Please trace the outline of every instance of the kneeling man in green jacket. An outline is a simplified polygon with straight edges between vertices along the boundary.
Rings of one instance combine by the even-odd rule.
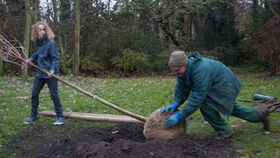
[[[264,131],[269,129],[268,111],[266,110],[261,111],[254,108],[238,104],[234,101],[242,88],[242,84],[235,74],[226,66],[221,62],[202,57],[199,52],[187,57],[183,51],[175,51],[171,54],[168,65],[172,68],[170,69],[177,74],[177,82],[176,84],[174,100],[172,104],[161,108],[161,112],[163,113],[176,111],[182,103],[183,104],[188,98],[188,101],[180,111],[167,118],[165,125],[168,128],[173,127],[183,119],[186,119],[199,108],[204,118],[214,129],[219,134],[220,138],[229,138],[234,134],[227,122],[221,117],[220,113],[225,115],[226,117],[233,116],[255,123],[264,123]]]

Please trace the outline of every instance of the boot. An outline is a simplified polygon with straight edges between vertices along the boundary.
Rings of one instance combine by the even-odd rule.
[[[218,140],[226,140],[230,138],[234,135],[234,131],[232,130],[230,130],[227,134],[221,135],[220,135],[214,139]]]
[[[265,130],[269,130],[270,128],[269,113],[269,112],[267,109],[263,111],[262,114],[261,122],[263,123],[263,129]]]

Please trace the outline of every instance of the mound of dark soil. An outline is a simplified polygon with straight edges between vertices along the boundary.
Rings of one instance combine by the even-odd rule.
[[[26,157],[31,158],[35,157],[46,158],[86,158],[90,157],[99,158],[158,158],[216,158],[218,157],[223,158],[236,156],[229,144],[225,141],[216,142],[212,140],[204,140],[195,136],[187,135],[179,135],[174,140],[164,143],[159,143],[146,140],[143,134],[143,125],[137,124],[119,124],[111,127],[94,127],[80,128],[74,132],[69,128],[62,127],[58,130],[58,128],[52,129],[52,133],[42,134],[47,127],[42,128],[38,127],[29,132],[26,132],[24,137],[18,138],[11,141],[6,147],[11,151],[17,151],[16,153],[22,157]]]

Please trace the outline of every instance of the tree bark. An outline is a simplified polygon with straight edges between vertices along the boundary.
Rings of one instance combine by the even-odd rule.
[[[0,58],[0,76],[3,76],[4,74],[4,66],[2,58]],[[6,25],[6,19],[4,19],[3,22],[3,27],[0,27],[0,35],[3,33]],[[0,43],[0,52],[2,48],[3,47],[2,43]]]
[[[4,72],[2,71],[4,70],[3,65],[3,61],[0,57],[0,76],[3,76]],[[1,43],[0,44],[0,52],[3,48],[1,47],[3,47]],[[2,29],[0,29],[0,34],[2,34]]]
[[[108,8],[108,12],[107,10],[109,16],[110,14],[110,10],[111,0],[108,0],[108,4],[107,2]]]
[[[129,11],[129,7],[128,0],[124,0],[125,4],[125,12],[128,13]]]
[[[3,67],[3,61],[4,60],[0,59],[0,76],[3,76],[4,72],[2,71],[4,70]],[[2,44],[0,44],[0,51],[2,48]]]
[[[273,14],[274,16],[279,17],[279,16],[275,10],[273,8],[271,4],[270,0],[267,0],[267,3],[270,10]]]
[[[32,19],[35,24],[38,20],[38,13],[39,11],[38,12],[39,8],[38,10],[39,6],[38,6],[40,2],[39,0],[32,0]]]
[[[258,14],[257,10],[258,4],[258,0],[253,0],[253,4],[252,13],[253,24],[254,28],[252,28],[256,30],[257,26],[257,19],[258,15],[256,14]]]
[[[75,0],[75,29],[74,44],[75,48],[74,48],[73,65],[73,73],[76,75],[80,74],[79,73],[80,57],[80,0]]]
[[[190,52],[193,48],[193,42],[192,44],[193,40],[192,34],[193,32],[193,24],[192,26],[193,22],[192,18],[193,20],[192,13],[190,13],[189,18],[189,50]]]
[[[26,21],[25,23],[25,27],[24,42],[23,41],[24,45],[24,49],[26,56],[29,56],[29,51],[30,37],[31,21],[31,13],[30,6],[31,8],[30,0],[24,0],[25,8],[25,17]],[[28,73],[28,69],[27,67],[23,67],[22,76],[25,78],[27,78]]]
[[[3,61],[4,60],[0,59],[0,76],[3,76],[4,72],[2,71],[4,70],[3,67]],[[0,51],[2,49],[2,45],[0,43]]]
[[[56,24],[58,20],[57,16],[58,18],[57,13],[57,0],[52,0],[53,8],[53,15],[54,21]]]
[[[60,63],[62,70],[62,72],[66,72],[66,57],[63,45],[63,41],[61,36],[58,36],[58,44],[60,52],[60,61],[61,65]]]

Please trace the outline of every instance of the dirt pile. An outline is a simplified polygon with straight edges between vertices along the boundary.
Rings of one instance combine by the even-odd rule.
[[[39,127],[26,132],[24,138],[18,138],[11,141],[7,147],[13,152],[15,152],[22,157],[35,158],[33,157],[48,158],[86,158],[90,157],[99,158],[141,158],[145,157],[152,158],[206,158],[218,157],[222,158],[229,157],[234,157],[235,153],[230,149],[230,145],[226,142],[213,143],[213,140],[203,140],[195,136],[187,135],[179,135],[173,140],[166,143],[158,143],[145,140],[143,133],[143,125],[137,124],[119,124],[111,127],[101,127],[81,128],[77,131],[73,132],[71,129],[62,127],[58,132],[56,128],[50,130],[57,135],[53,135],[50,133],[44,134],[44,129]],[[52,127],[44,127],[47,128],[54,128]]]

